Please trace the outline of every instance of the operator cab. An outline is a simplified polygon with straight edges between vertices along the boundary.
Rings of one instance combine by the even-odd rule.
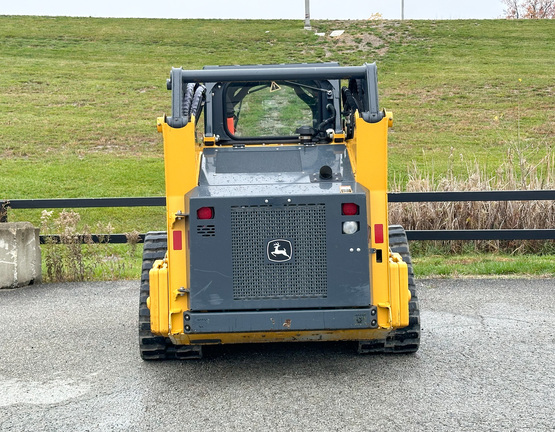
[[[173,91],[174,95],[183,94],[182,99],[174,99],[172,107],[173,116],[168,119],[169,124],[175,123],[175,127],[181,127],[194,117],[198,124],[197,133],[205,145],[232,146],[255,144],[302,144],[307,145],[340,143],[353,137],[356,110],[369,122],[380,121],[384,113],[377,111],[377,81],[374,64],[366,65],[366,78],[351,78],[343,80],[346,86],[341,87],[342,77],[332,78],[325,76],[325,70],[340,68],[338,63],[306,64],[263,66],[264,70],[273,72],[272,78],[268,79],[260,74],[261,66],[205,66],[206,80],[187,81],[180,75],[177,80],[172,77],[168,81],[169,88],[176,84],[183,87],[182,91]],[[292,69],[297,76],[289,79]],[[315,76],[315,70],[319,71],[322,78]],[[225,76],[226,80],[218,80],[219,76]],[[175,69],[180,74],[184,71]]]

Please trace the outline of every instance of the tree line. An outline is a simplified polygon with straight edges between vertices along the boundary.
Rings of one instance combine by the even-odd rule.
[[[555,0],[501,0],[506,7],[504,12],[507,19],[551,19],[555,18]]]

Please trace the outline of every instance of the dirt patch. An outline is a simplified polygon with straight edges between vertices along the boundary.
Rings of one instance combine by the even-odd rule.
[[[324,51],[325,57],[332,57],[335,53],[357,52],[372,53],[373,56],[381,57],[387,54],[392,43],[398,44],[407,42],[411,39],[410,34],[410,24],[392,21],[378,20],[354,21],[325,21],[319,22],[315,27],[317,33],[325,33],[327,36],[321,36],[321,41],[326,43],[318,44]],[[332,30],[343,30],[345,31],[340,37],[331,37],[330,34]]]

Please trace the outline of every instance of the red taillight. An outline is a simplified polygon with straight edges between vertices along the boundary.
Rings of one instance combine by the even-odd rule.
[[[343,203],[342,206],[342,214],[345,215],[349,216],[356,215],[359,213],[359,207],[357,204],[353,203]]]
[[[200,219],[213,219],[214,215],[214,208],[212,207],[202,207],[197,210],[197,218]]]

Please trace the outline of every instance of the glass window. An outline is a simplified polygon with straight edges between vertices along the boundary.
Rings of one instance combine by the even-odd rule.
[[[296,131],[300,126],[307,126],[314,127],[318,125],[320,116],[319,111],[319,97],[323,89],[319,89],[313,81],[272,81],[266,82],[235,83],[228,85],[226,93],[226,125],[229,132],[237,138],[246,137],[270,137],[277,136],[281,137],[299,135]]]

